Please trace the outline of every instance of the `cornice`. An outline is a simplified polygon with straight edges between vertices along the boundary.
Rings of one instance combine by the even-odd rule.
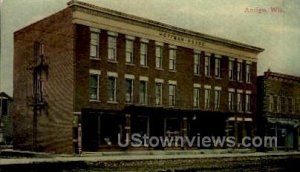
[[[118,21],[120,21],[139,26],[144,27],[155,29],[164,32],[168,32],[172,34],[176,34],[189,37],[194,38],[208,42],[228,47],[242,50],[257,54],[264,51],[264,49],[250,45],[230,40],[209,35],[189,30],[177,27],[163,23],[140,17],[104,8],[90,4],[75,0],[73,0],[68,3],[69,7],[73,9],[73,11],[78,11],[86,13],[97,16],[99,16]]]

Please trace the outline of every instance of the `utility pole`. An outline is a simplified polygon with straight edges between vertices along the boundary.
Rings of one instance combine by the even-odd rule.
[[[46,101],[44,100],[43,89],[43,79],[47,79],[48,75],[48,66],[45,62],[44,51],[44,44],[39,42],[35,42],[34,45],[34,55],[33,66],[30,67],[29,70],[32,70],[33,80],[32,82],[33,86],[33,99],[30,105],[33,107],[33,113],[32,134],[32,150],[35,151],[37,150],[37,138],[38,116],[42,114],[42,112],[45,108],[47,105]]]

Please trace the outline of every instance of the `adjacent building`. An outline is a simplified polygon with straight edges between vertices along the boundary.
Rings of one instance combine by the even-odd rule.
[[[14,146],[18,149],[31,149],[50,152],[65,152],[109,150],[118,149],[118,133],[125,139],[126,134],[138,133],[150,136],[190,136],[198,134],[210,136],[214,135],[218,136],[233,135],[240,139],[244,136],[253,134],[254,121],[256,116],[256,95],[257,59],[258,55],[264,49],[184,29],[135,16],[103,8],[78,1],[71,1],[65,9],[14,33]]]
[[[269,71],[265,72],[263,76],[258,77],[258,110],[259,119],[258,128],[259,131],[262,136],[277,136],[277,141],[278,149],[299,149],[300,142],[299,141],[300,129],[299,124],[300,126],[300,77],[294,76],[273,72]]]
[[[1,92],[0,95],[0,145],[10,145],[12,142],[12,118],[10,112],[12,100],[12,98],[4,92]]]

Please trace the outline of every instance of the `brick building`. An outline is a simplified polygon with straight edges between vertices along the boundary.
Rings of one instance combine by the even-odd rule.
[[[258,76],[258,95],[260,95],[257,100],[258,106],[259,123],[258,128],[262,136],[277,136],[278,149],[298,149],[300,144],[299,139],[300,127],[299,129],[300,121],[300,77],[293,76],[274,72],[273,72],[269,71],[265,72],[263,76]]]
[[[194,135],[198,133],[202,135],[233,135],[239,138],[244,135],[250,135],[252,131],[254,118],[256,113],[256,90],[257,56],[263,49],[248,45],[187,30],[150,20],[114,11],[77,1],[71,1],[65,9],[14,33],[15,52],[14,59],[14,120],[15,148],[54,152],[72,152],[81,148],[94,151],[117,148],[117,134],[141,133],[151,136],[178,135]]]
[[[10,112],[11,108],[12,97],[11,97],[4,92],[0,92],[0,145],[5,144],[3,145],[10,144],[11,144],[12,138],[12,120]]]

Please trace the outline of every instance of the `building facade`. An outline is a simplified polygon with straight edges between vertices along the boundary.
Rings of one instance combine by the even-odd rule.
[[[209,136],[218,136],[233,135],[240,139],[243,136],[253,134],[253,130],[256,111],[256,92],[257,56],[263,49],[248,45],[187,30],[150,20],[118,12],[77,1],[71,1],[67,8],[34,24],[15,32],[14,80],[15,114],[15,148],[24,149],[34,148],[41,151],[70,152],[85,150],[92,151],[118,149],[118,133],[123,140],[134,132],[149,136],[192,136],[198,134]]]
[[[300,77],[283,74],[273,72],[269,71],[265,72],[263,76],[258,76],[258,95],[262,95],[258,97],[258,112],[259,118],[258,128],[262,136],[277,136],[277,141],[278,149],[299,149],[299,137],[300,129],[299,131],[300,117]]]
[[[12,120],[10,112],[12,99],[10,96],[3,92],[1,92],[0,95],[0,145],[8,145],[12,143]]]

